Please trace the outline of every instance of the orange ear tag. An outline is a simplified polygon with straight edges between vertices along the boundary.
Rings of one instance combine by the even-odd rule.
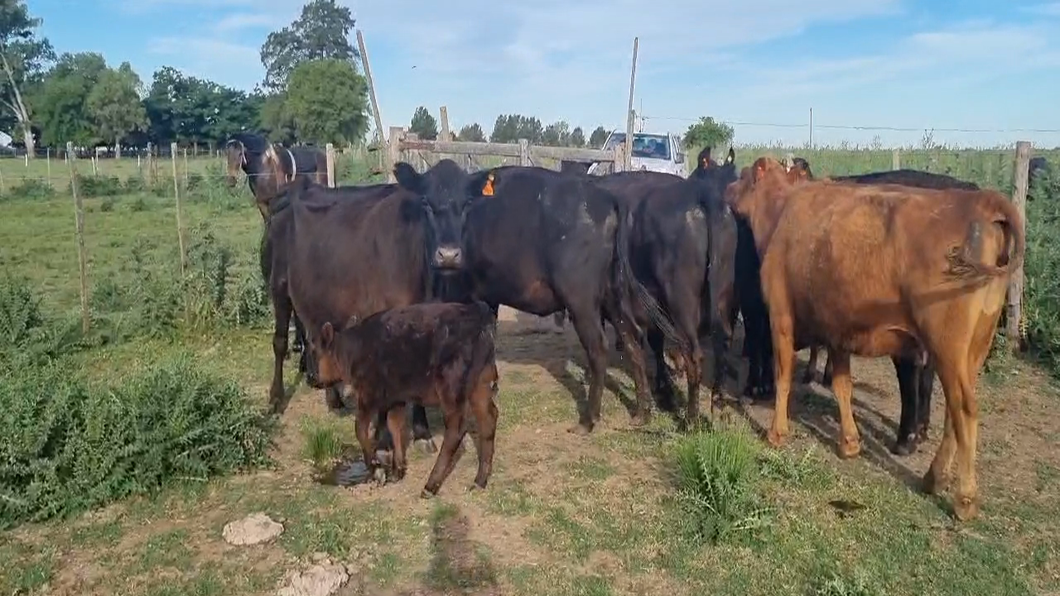
[[[494,175],[491,173],[487,176],[487,180],[482,190],[482,196],[493,196],[494,194],[493,183],[494,179]]]

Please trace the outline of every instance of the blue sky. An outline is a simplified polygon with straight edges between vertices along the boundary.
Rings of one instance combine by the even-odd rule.
[[[416,106],[425,105],[435,113],[445,104],[453,127],[478,120],[488,134],[498,113],[533,114],[546,123],[560,119],[588,128],[624,126],[633,36],[640,37],[635,105],[648,117],[646,129],[681,132],[700,114],[734,123],[737,143],[781,142],[800,145],[808,139],[809,109],[813,107],[815,143],[871,143],[876,134],[886,146],[916,144],[930,127],[937,141],[972,146],[1030,140],[1039,146],[1060,146],[1060,132],[1022,132],[1014,129],[1060,129],[1060,2],[1044,0],[757,0],[748,4],[734,0],[527,0],[505,2],[485,0],[339,0],[352,8],[367,45],[385,125],[407,125]],[[156,68],[166,65],[248,91],[263,77],[258,51],[267,34],[298,17],[301,0],[32,0],[30,9],[44,20],[43,31],[59,51],[99,51],[113,64],[128,60],[147,83]],[[916,130],[852,130],[838,126],[908,127]],[[942,129],[974,129],[988,132],[951,132]]]

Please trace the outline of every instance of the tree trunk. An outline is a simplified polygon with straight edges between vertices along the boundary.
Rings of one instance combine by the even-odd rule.
[[[23,121],[22,124],[24,138],[24,142],[28,159],[35,159],[35,139],[34,139],[31,127],[28,121]]]

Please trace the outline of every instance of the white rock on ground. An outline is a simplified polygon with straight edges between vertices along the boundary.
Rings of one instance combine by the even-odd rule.
[[[250,515],[243,519],[226,524],[223,530],[223,537],[228,544],[239,545],[252,545],[271,540],[283,533],[285,527],[280,523],[276,522],[263,513],[259,512]]]
[[[336,592],[348,581],[350,577],[345,567],[324,557],[304,571],[289,571],[286,575],[284,585],[278,592],[278,596],[328,596]],[[319,559],[315,555],[313,559]]]

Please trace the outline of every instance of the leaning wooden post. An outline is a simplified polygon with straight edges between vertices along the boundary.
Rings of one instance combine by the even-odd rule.
[[[447,106],[440,106],[440,130],[439,139],[446,142],[451,141],[450,131],[447,110]]]
[[[373,115],[381,144],[385,145],[389,142],[383,135],[383,127],[380,109],[373,80],[368,54],[361,30],[357,29],[356,34],[358,46],[369,94]],[[389,161],[382,166],[390,173],[396,161]],[[388,160],[392,157],[392,153],[388,152],[383,157]],[[395,143],[394,137],[391,135],[389,143]],[[388,173],[388,181],[393,182],[390,178],[391,174]]]
[[[336,155],[334,145],[331,143],[326,143],[326,163],[328,186],[332,188],[336,187]]]
[[[896,148],[892,150],[892,170],[897,170],[901,169],[900,149]]]
[[[87,266],[87,257],[84,238],[84,212],[83,203],[77,188],[77,174],[72,142],[67,142],[66,147],[70,178],[71,190],[75,208],[75,232],[78,250],[80,293],[80,297],[82,316],[82,330],[85,334],[89,331],[90,325]]]
[[[396,183],[396,178],[393,172],[394,166],[401,161],[401,144],[404,134],[403,128],[391,126],[389,130],[389,140],[387,148],[388,158],[387,169],[386,174],[388,183]]]
[[[187,148],[183,148],[184,181],[185,189],[187,190],[189,186],[189,171],[188,152]]]
[[[171,159],[173,180],[175,196],[176,219],[178,246],[180,261],[180,267],[181,279],[184,280],[186,269],[186,257],[184,245],[184,240],[182,220],[182,209],[177,166],[177,142],[171,142]]]
[[[1010,346],[1017,351],[1021,349],[1024,338],[1020,335],[1022,311],[1022,301],[1024,282],[1024,271],[1022,263],[1012,274],[1008,290],[1007,303],[1007,326],[1006,333]],[[1031,154],[1031,143],[1026,141],[1019,141],[1016,147],[1014,178],[1014,188],[1012,198],[1012,202],[1020,216],[1020,221],[1023,228],[1020,233],[1026,234],[1026,212],[1025,208],[1029,184],[1029,166]]]
[[[625,139],[626,149],[624,156],[624,171],[631,169],[631,156],[633,145],[634,112],[633,108],[637,59],[639,46],[639,37],[635,37],[633,47],[632,63],[628,102],[627,112],[626,135]]]

